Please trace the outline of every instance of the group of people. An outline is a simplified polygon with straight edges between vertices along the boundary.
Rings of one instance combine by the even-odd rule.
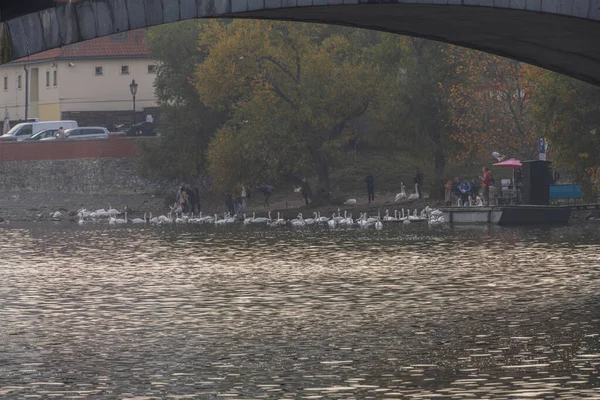
[[[178,210],[182,213],[199,213],[201,210],[199,190],[198,188],[192,188],[190,185],[182,183],[177,191],[174,209]]]
[[[225,198],[225,204],[228,210],[231,215],[243,216],[247,206],[247,199],[251,197],[251,192],[246,189],[244,185],[242,185],[240,196],[234,198],[231,192],[226,193]],[[265,185],[267,184],[257,187],[256,191],[262,192],[264,195],[264,208],[269,207],[269,201],[270,197],[274,191],[274,187],[271,185]]]
[[[454,182],[448,180],[445,186],[445,202],[446,206],[451,206],[453,203],[453,196],[460,205],[466,206],[475,204],[477,197],[480,197],[484,206],[490,206],[490,186],[494,186],[494,180],[490,172],[488,167],[483,167],[481,177],[471,179],[471,181],[465,178],[461,179],[457,177],[455,178]]]

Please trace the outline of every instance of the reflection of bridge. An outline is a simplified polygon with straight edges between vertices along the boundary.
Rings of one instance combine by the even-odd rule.
[[[19,0],[0,7],[0,19],[5,22],[1,29],[0,53],[4,62],[45,50],[84,40],[127,30],[199,17],[225,17],[260,18],[331,23],[376,29],[445,41],[510,57],[535,64],[600,85],[600,0],[314,0]]]

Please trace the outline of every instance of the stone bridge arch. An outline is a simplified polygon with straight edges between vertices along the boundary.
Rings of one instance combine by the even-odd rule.
[[[188,19],[216,17],[233,18],[253,18],[328,23],[374,29],[421,37],[460,45],[528,62],[595,84],[600,86],[600,0],[323,0],[21,0],[6,2],[12,4],[0,6],[0,52],[3,63],[39,52],[73,43],[119,32]]]

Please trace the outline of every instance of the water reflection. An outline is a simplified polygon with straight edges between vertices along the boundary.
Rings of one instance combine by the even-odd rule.
[[[187,227],[126,228],[55,226],[32,226],[2,230],[0,273],[0,398],[22,398],[31,394],[44,398],[206,398],[229,397],[249,398],[558,397],[598,397],[600,314],[597,309],[600,280],[600,234],[595,226],[574,226],[549,229],[504,229],[496,227],[434,228],[414,224],[375,231],[313,229],[309,230]]]

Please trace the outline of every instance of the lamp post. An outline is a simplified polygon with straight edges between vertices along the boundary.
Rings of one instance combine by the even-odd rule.
[[[136,121],[136,107],[135,102],[137,91],[138,85],[135,81],[135,79],[133,79],[130,85],[129,84],[131,95],[132,93],[133,101],[133,124],[131,125],[135,125]]]

